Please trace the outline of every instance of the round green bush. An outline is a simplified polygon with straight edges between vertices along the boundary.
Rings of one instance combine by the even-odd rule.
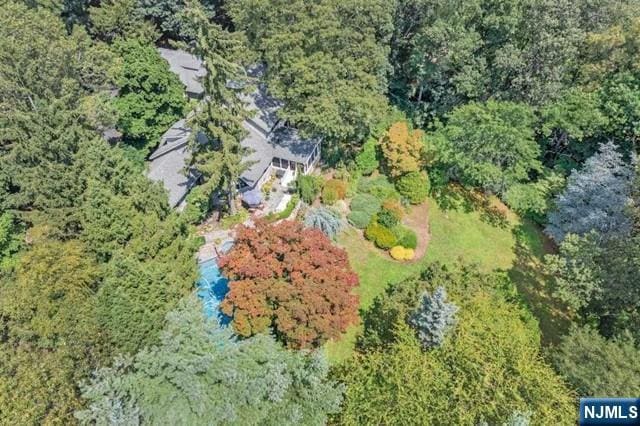
[[[400,177],[396,183],[396,187],[399,193],[413,204],[418,204],[422,202],[427,198],[430,188],[430,183],[427,174],[423,172],[410,172]]]
[[[416,233],[412,230],[408,228],[403,227],[402,230],[401,235],[398,239],[398,245],[406,248],[413,249],[417,248],[417,242],[418,242]]]
[[[367,228],[367,227],[370,222],[373,215],[368,213],[364,211],[352,211],[347,217],[348,222],[355,227],[359,229],[363,229]]]
[[[365,237],[369,240],[374,242],[376,246],[382,249],[389,249],[394,246],[395,246],[397,242],[397,238],[391,230],[381,225],[374,220],[372,220],[365,230]]]

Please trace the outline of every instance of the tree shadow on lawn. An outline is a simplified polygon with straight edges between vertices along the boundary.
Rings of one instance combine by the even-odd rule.
[[[482,221],[498,228],[505,229],[509,228],[508,209],[501,203],[481,192],[471,189],[466,188],[458,184],[449,184],[433,191],[432,195],[441,210],[461,210],[466,213],[479,212]]]
[[[543,255],[553,251],[553,245],[543,236],[541,240],[537,225],[525,220],[521,225],[516,226],[512,231],[515,239],[515,250],[516,258],[511,269],[507,271],[508,276],[516,286],[519,294],[533,314],[538,319],[542,335],[542,346],[559,343],[561,337],[567,333],[572,322],[566,306],[552,296],[552,286],[548,276],[543,273]]]

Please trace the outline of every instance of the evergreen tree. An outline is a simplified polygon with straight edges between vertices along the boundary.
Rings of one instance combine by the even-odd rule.
[[[111,419],[118,418],[136,423],[157,424],[162,423],[200,425],[223,424],[307,424],[318,425],[326,423],[327,415],[338,411],[343,387],[328,379],[328,366],[320,354],[309,354],[284,350],[271,336],[261,335],[241,340],[236,339],[229,328],[221,328],[214,320],[205,320],[200,302],[192,295],[174,311],[168,314],[159,345],[142,350],[132,358],[118,358],[112,367],[97,370],[91,380],[82,384],[82,394],[89,402],[88,409],[77,412],[77,417],[84,424],[111,424]]]
[[[472,425],[484,420],[492,425],[502,424],[516,412],[531,411],[531,418],[541,424],[568,424],[575,420],[574,396],[553,369],[543,361],[540,352],[540,334],[537,322],[526,310],[507,301],[498,289],[513,285],[498,274],[484,274],[470,267],[432,265],[419,277],[411,278],[389,287],[384,295],[379,295],[363,317],[364,327],[356,355],[337,372],[347,385],[343,409],[338,420],[339,424],[433,424]],[[432,292],[440,286],[446,286],[448,292],[460,307],[454,332],[456,340],[426,352],[415,332],[405,321],[415,308],[416,299],[425,291]]]
[[[633,340],[624,335],[612,340],[605,339],[596,331],[588,327],[582,328],[575,327],[562,341],[553,354],[553,361],[557,371],[575,388],[580,395],[587,395],[597,397],[608,397],[620,395],[636,395],[640,393],[640,365],[638,361],[640,353]]]
[[[444,287],[438,287],[432,296],[427,292],[423,293],[421,302],[419,308],[409,317],[409,323],[416,331],[424,349],[430,349],[442,345],[446,335],[456,322],[455,315],[459,308],[454,304],[446,301],[446,291]]]
[[[204,78],[205,102],[196,109],[195,115],[190,121],[194,131],[191,146],[193,154],[191,162],[204,177],[210,194],[217,190],[226,191],[230,213],[235,214],[235,198],[237,181],[246,166],[242,162],[244,151],[241,142],[246,134],[242,121],[249,116],[241,96],[249,90],[247,75],[241,64],[245,52],[243,43],[237,33],[231,34],[224,30],[220,26],[209,21],[203,8],[197,0],[188,0],[186,13],[195,29],[195,55],[203,59],[207,72]],[[206,138],[205,143],[200,135]]]
[[[324,207],[319,207],[310,209],[305,216],[304,223],[306,227],[319,229],[330,238],[335,238],[338,233],[342,230],[344,224],[338,213],[334,212],[334,211]]]
[[[545,230],[557,243],[562,242],[566,235],[570,233],[584,235],[594,230],[604,237],[615,235],[623,235],[629,231],[631,226],[631,221],[626,213],[631,201],[631,191],[634,174],[633,164],[625,162],[622,155],[612,141],[601,145],[598,152],[587,160],[581,170],[574,170],[568,179],[566,189],[555,200],[556,207],[555,211],[549,214],[549,223]]]

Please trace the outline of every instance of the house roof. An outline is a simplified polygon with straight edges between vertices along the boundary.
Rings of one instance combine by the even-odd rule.
[[[189,191],[195,184],[198,178],[197,172],[191,170],[185,172],[190,151],[187,144],[184,144],[169,151],[150,162],[147,176],[152,180],[162,182],[169,193],[169,202],[172,207],[178,206],[186,196]]]
[[[191,95],[200,96],[204,93],[204,89],[200,79],[206,75],[206,71],[201,60],[186,51],[162,48],[158,48],[159,54],[168,62],[171,71],[178,75],[179,79],[186,87],[187,93]]]
[[[319,142],[318,140],[308,140],[300,138],[296,130],[283,126],[277,115],[278,109],[282,107],[282,103],[271,97],[263,84],[259,84],[254,92],[243,97],[248,109],[255,111],[255,115],[244,121],[243,126],[248,133],[241,143],[247,152],[244,158],[248,168],[240,175],[243,180],[252,187],[261,178],[274,157],[302,163],[306,162]],[[157,149],[149,156],[150,164],[148,176],[153,180],[162,181],[169,192],[171,206],[179,205],[199,177],[192,171],[185,172],[190,152],[188,143],[192,132],[185,119],[181,119],[165,132]],[[163,57],[169,61],[171,69],[178,74],[185,85],[184,76],[197,82],[198,74],[180,73],[203,64],[188,52],[165,49],[159,49]],[[251,75],[261,75],[264,71],[262,67],[254,67],[247,72]],[[202,143],[206,143],[206,138],[202,133],[198,138]],[[179,65],[178,72],[173,69],[172,61]]]

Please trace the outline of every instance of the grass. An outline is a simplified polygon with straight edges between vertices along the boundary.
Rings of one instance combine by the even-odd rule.
[[[361,231],[350,228],[338,237],[338,243],[348,252],[351,265],[360,277],[359,293],[361,310],[366,310],[377,296],[382,293],[388,284],[398,282],[424,269],[427,264],[438,261],[447,265],[459,260],[477,264],[480,269],[488,272],[498,270],[507,272],[513,280],[532,311],[539,319],[544,342],[556,341],[569,322],[560,307],[548,297],[549,291],[540,271],[541,258],[545,251],[544,238],[537,226],[521,219],[495,201],[481,209],[460,208],[443,210],[430,198],[428,215],[425,210],[424,220],[429,222],[431,237],[425,257],[413,263],[401,263],[393,260],[362,237]],[[353,327],[338,341],[328,342],[324,349],[332,362],[339,362],[349,357],[353,350],[359,327]]]

